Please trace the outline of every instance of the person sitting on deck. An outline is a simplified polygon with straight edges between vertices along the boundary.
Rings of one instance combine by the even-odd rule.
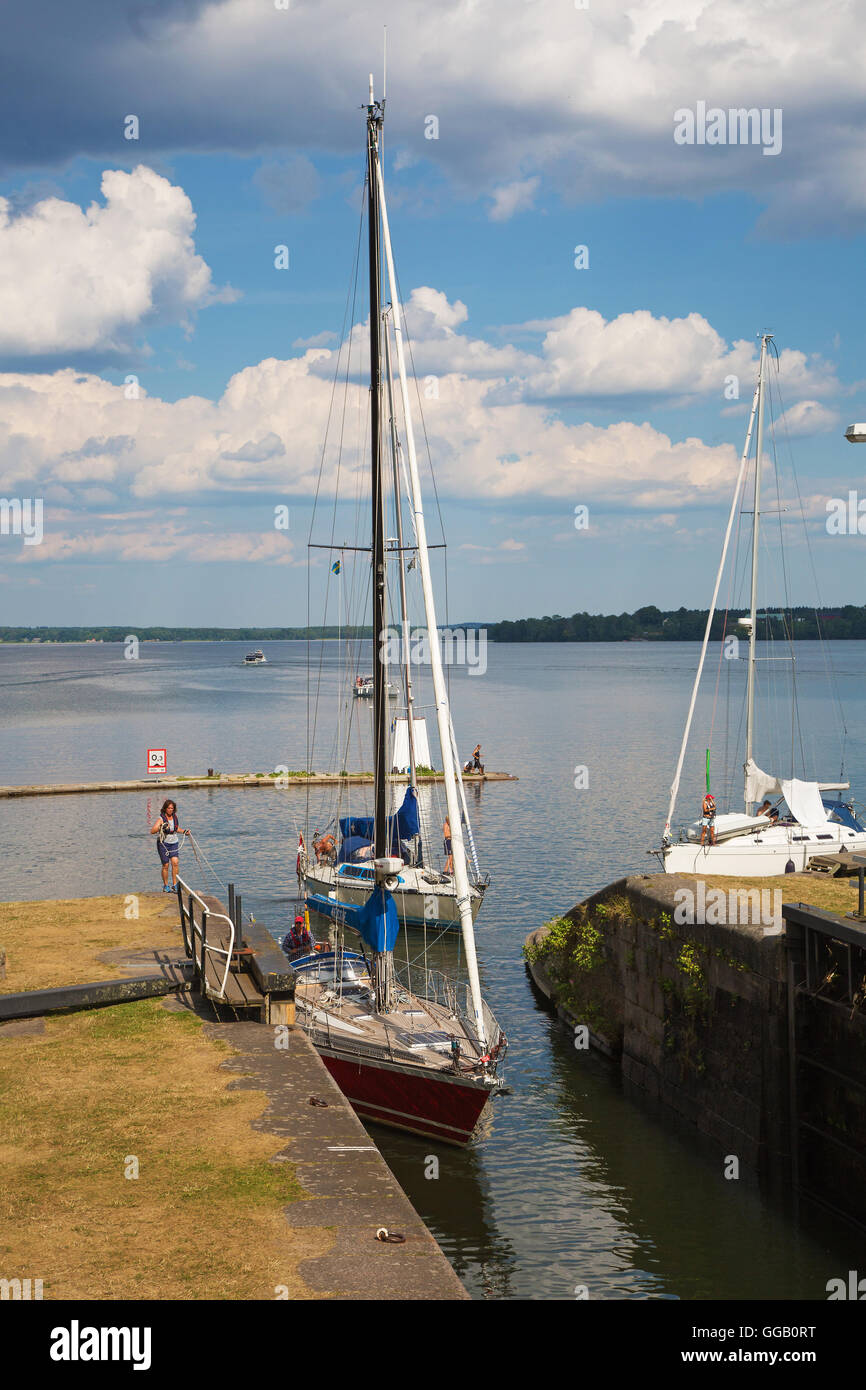
[[[179,870],[179,836],[191,834],[189,830],[182,829],[179,824],[175,802],[169,799],[163,803],[159,816],[150,831],[150,835],[158,835],[157,847],[162,867],[163,892],[170,893],[176,889]],[[172,872],[172,884],[168,880],[170,864]]]
[[[700,844],[704,845],[706,835],[710,845],[715,845],[715,825],[716,805],[714,797],[711,793],[707,792],[703,800],[702,809],[701,831]]]
[[[779,810],[766,798],[757,811],[757,816],[765,816],[770,820],[771,824],[776,824],[779,819]]]
[[[297,915],[292,927],[283,939],[282,948],[288,954],[300,950],[310,950],[312,943],[312,939],[303,915]]]

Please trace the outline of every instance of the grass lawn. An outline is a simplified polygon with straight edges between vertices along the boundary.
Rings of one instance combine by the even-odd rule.
[[[0,903],[0,947],[7,951],[7,975],[0,983],[0,993],[62,986],[118,977],[128,973],[99,959],[101,953],[126,947],[132,952],[154,946],[179,959],[184,956],[176,899],[161,893],[79,899]]]
[[[146,1000],[0,1028],[0,1277],[42,1278],[45,1298],[272,1299],[281,1284],[293,1299],[313,1296],[296,1272],[299,1261],[328,1251],[334,1238],[324,1229],[290,1230],[280,1209],[304,1197],[289,1163],[268,1161],[285,1145],[285,1137],[255,1132],[250,1125],[265,1109],[263,1092],[227,1090],[236,1074],[219,1070],[229,1045],[209,1037],[195,1014],[166,1007],[162,1000]],[[180,937],[171,919],[158,917],[169,900],[141,897],[139,920],[125,920],[123,898],[3,905],[0,909],[0,941],[10,953],[5,991],[104,978],[119,973],[98,960],[100,952],[127,945],[132,949],[163,944],[174,954]]]

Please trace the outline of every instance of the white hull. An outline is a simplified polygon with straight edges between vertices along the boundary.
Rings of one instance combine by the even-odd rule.
[[[669,845],[662,851],[665,873],[708,874],[736,877],[769,877],[784,874],[789,861],[793,862],[795,871],[803,871],[813,857],[824,854],[866,852],[866,833],[853,831],[844,826],[828,822],[817,827],[791,826],[776,826],[726,840],[713,846],[690,842],[682,842]]]
[[[460,917],[454,882],[422,868],[404,867],[400,873],[401,883],[391,890],[401,923],[408,926],[434,928],[450,927],[460,929]],[[308,868],[304,878],[304,886],[310,907],[333,917],[333,908],[343,903],[353,906],[362,906],[370,895],[370,881],[361,881],[354,885],[346,875],[339,875],[333,866],[320,865]],[[470,903],[474,922],[483,900],[483,890],[470,884]]]

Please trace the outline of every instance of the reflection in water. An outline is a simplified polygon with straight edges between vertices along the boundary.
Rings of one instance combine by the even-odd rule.
[[[390,1167],[457,1272],[473,1293],[484,1298],[503,1299],[515,1296],[514,1283],[518,1259],[507,1235],[497,1228],[490,1181],[479,1146],[460,1149],[419,1141],[408,1135],[370,1126]],[[438,1176],[432,1176],[429,1158],[438,1159]],[[496,1123],[495,1112],[487,1121],[488,1132]],[[500,1097],[493,1105],[494,1112],[504,1100]]]

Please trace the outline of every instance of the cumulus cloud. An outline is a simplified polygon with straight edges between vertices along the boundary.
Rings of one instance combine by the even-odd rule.
[[[141,325],[165,321],[189,324],[194,312],[217,299],[232,298],[232,291],[214,289],[210,269],[194,247],[195,213],[185,192],[148,167],[138,166],[132,173],[107,169],[101,179],[102,204],[95,202],[85,209],[56,197],[46,198],[15,216],[6,198],[0,198],[0,356],[20,358],[79,353],[119,354],[129,349]]]
[[[544,333],[540,355],[531,366],[525,360],[523,377],[501,388],[497,398],[592,399],[657,396],[690,399],[715,395],[722,401],[727,383],[734,377],[741,395],[750,394],[756,377],[758,357],[755,342],[740,339],[729,345],[701,314],[693,313],[679,319],[658,318],[645,309],[624,313],[609,322],[598,312],[586,307],[574,307],[566,316],[523,325]],[[782,349],[779,365],[787,390],[823,393],[839,389],[832,365],[796,350]]]
[[[404,167],[414,160],[430,160],[467,195],[494,197],[506,211],[515,188],[541,175],[570,200],[639,195],[704,197],[708,192],[747,190],[763,205],[762,227],[774,236],[854,229],[866,220],[866,182],[861,178],[866,143],[862,117],[866,72],[853,56],[862,48],[860,14],[855,3],[816,5],[813,0],[634,0],[624,7],[595,5],[589,9],[507,0],[484,4],[455,0],[433,7],[425,0],[384,0],[378,17],[389,26],[389,137]],[[0,157],[10,167],[58,164],[81,152],[100,157],[122,148],[121,113],[136,112],[149,150],[196,149],[258,154],[296,148],[354,155],[363,136],[356,108],[365,98],[369,15],[352,0],[294,3],[286,10],[248,0],[162,0],[152,5],[36,3],[19,7],[4,33],[6,68],[0,95]],[[784,114],[784,146],[778,158],[764,158],[759,147],[678,146],[673,141],[674,112],[700,101],[728,108],[780,108]],[[425,117],[434,112],[440,119],[439,140],[425,140]]]
[[[97,376],[64,371],[50,375],[0,376],[0,485],[6,495],[34,495],[61,482],[65,487],[107,485],[141,500],[176,500],[224,491],[309,495],[315,490],[330,398],[330,385],[314,372],[316,353],[286,361],[266,360],[235,375],[217,402],[191,396],[172,403],[145,396],[130,402],[119,388]],[[427,409],[426,422],[439,490],[452,496],[499,500],[529,497],[617,500],[631,507],[654,507],[681,494],[710,499],[728,487],[735,458],[731,446],[708,447],[695,437],[677,442],[648,424],[618,423],[606,427],[566,424],[541,405],[523,402],[489,406],[489,380],[452,375],[441,377],[439,399]],[[362,428],[356,441],[346,440],[340,464],[345,487],[366,477],[367,461]],[[244,440],[270,438],[291,441],[285,454],[262,460],[234,460]],[[349,386],[346,418],[363,422],[368,391],[361,383]],[[120,451],[96,448],[92,442],[122,436],[133,439],[132,447]],[[325,457],[325,485],[334,478],[337,442],[333,435]]]
[[[615,418],[622,400],[670,405],[720,398],[725,377],[741,373],[741,404],[749,397],[756,363],[753,342],[728,343],[697,313],[673,321],[640,311],[609,321],[587,308],[525,327],[541,339],[536,352],[468,336],[469,307],[428,286],[413,289],[407,311],[415,332],[414,356],[422,374],[438,362],[436,390],[424,403],[425,426],[441,494],[490,502],[562,500],[567,505],[599,503],[622,510],[672,513],[684,506],[712,504],[729,493],[738,460],[734,442],[708,444],[692,432],[678,438],[648,422]],[[343,430],[332,428],[325,448],[337,351],[317,346],[287,360],[268,358],[233,375],[218,400],[193,395],[170,402],[143,394],[129,401],[124,390],[97,375],[65,370],[53,374],[0,374],[0,495],[43,496],[65,506],[87,489],[144,506],[200,505],[207,496],[237,494],[308,497],[317,490],[320,465],[326,492],[334,480],[338,461],[346,495],[367,484],[367,386],[362,373],[348,381]],[[816,397],[840,389],[829,364],[790,348],[781,354],[783,379],[805,394],[786,419],[797,433],[828,427],[834,416]],[[557,405],[584,401],[606,410],[608,424],[564,418]],[[517,552],[522,543],[510,538],[504,549]]]
[[[792,437],[806,437],[829,431],[837,425],[839,418],[837,413],[814,400],[803,400],[793,405],[779,417],[777,424],[779,429]]]
[[[442,292],[427,286],[413,289],[405,306],[406,321],[413,344],[413,359],[419,374],[458,373],[488,380],[490,405],[538,400],[608,404],[615,401],[645,404],[652,398],[684,404],[702,399],[726,400],[725,391],[733,383],[741,399],[751,399],[758,368],[758,340],[737,340],[730,344],[698,312],[673,320],[641,309],[607,320],[597,311],[581,305],[556,318],[510,325],[506,331],[515,339],[537,338],[538,349],[494,343],[465,331],[469,309],[460,299],[450,303]],[[816,355],[785,347],[779,354],[779,369],[787,393],[833,394],[840,389],[833,365]],[[330,360],[323,358],[316,369],[329,376],[333,370]],[[355,327],[363,349],[363,334]]]

